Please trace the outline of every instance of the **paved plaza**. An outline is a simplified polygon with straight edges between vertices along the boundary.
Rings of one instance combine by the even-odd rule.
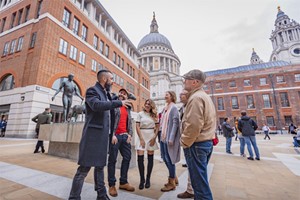
[[[244,199],[293,200],[300,199],[300,149],[292,147],[292,135],[271,135],[271,140],[263,140],[263,135],[257,135],[258,144],[261,154],[261,161],[251,161],[239,156],[239,142],[233,140],[232,150],[235,155],[229,155],[225,153],[225,139],[221,136],[221,140],[217,147],[215,147],[209,167],[209,172],[210,184],[213,194],[215,200],[234,199]],[[70,190],[72,179],[77,168],[76,162],[71,160],[55,157],[43,153],[32,154],[37,140],[29,139],[22,139],[0,138],[0,199],[7,200],[12,199],[16,200],[39,199],[46,200],[67,199]],[[151,189],[138,190],[139,179],[139,175],[137,167],[129,170],[129,182],[136,187],[135,192],[131,193],[118,190],[119,195],[115,198],[111,197],[111,199],[142,199],[176,199],[177,194],[184,191],[186,187],[187,177],[187,169],[182,167],[180,163],[177,164],[177,174],[179,178],[179,185],[175,191],[164,193],[159,190],[167,180],[167,169],[165,165],[159,161],[159,153],[157,151],[151,183]],[[93,173],[91,171],[86,179],[82,194],[82,200],[96,199],[96,193],[93,189]],[[117,179],[119,175],[119,170],[117,170]]]

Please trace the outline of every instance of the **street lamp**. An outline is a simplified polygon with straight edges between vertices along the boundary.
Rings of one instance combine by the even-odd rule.
[[[275,107],[277,118],[278,125],[280,130],[281,134],[283,134],[282,127],[281,123],[279,110],[277,101],[275,88],[273,80],[273,74],[270,74],[268,75],[271,82],[271,84],[274,102],[275,103]]]

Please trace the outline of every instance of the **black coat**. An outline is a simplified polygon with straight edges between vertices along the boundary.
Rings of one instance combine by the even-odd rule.
[[[240,120],[238,122],[238,129],[242,132],[242,136],[255,136],[255,129],[256,131],[258,127],[255,121],[250,118],[251,117],[246,116],[242,116]]]
[[[114,108],[121,107],[123,103],[119,100],[111,100],[110,95],[107,96],[107,94],[103,87],[97,82],[96,85],[90,88],[86,92],[86,98],[85,102],[86,108],[86,115],[85,124],[83,130],[82,136],[79,147],[79,157],[78,164],[82,166],[104,166],[106,165],[108,149],[109,137],[109,133],[110,133],[114,123],[113,117],[111,114]]]
[[[226,122],[223,122],[222,127],[222,129],[224,137],[229,137],[229,138],[234,136],[233,130],[235,130],[230,126],[231,125]]]

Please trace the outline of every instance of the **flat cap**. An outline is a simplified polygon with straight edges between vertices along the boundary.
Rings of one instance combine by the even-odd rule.
[[[206,78],[206,74],[200,70],[196,69],[190,71],[184,75],[183,76],[184,79],[193,80],[193,79],[201,81],[203,83],[205,82]]]

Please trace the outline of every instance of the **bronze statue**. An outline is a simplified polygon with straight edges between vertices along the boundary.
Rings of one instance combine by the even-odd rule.
[[[71,108],[73,95],[75,93],[82,101],[83,99],[83,97],[78,93],[78,89],[74,82],[73,83],[74,75],[75,74],[69,74],[68,76],[68,80],[62,82],[59,88],[56,92],[52,98],[52,102],[55,98],[55,97],[61,90],[63,87],[63,94],[62,98],[63,108],[63,118],[64,122],[66,122],[68,118],[70,109]]]

